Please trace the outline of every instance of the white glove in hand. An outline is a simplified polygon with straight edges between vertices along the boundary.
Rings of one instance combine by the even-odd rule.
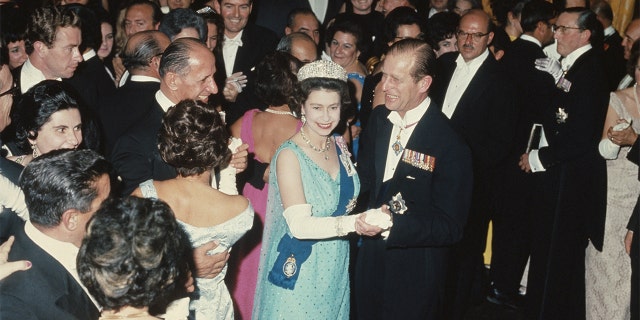
[[[385,213],[379,208],[375,209],[370,209],[365,212],[365,222],[372,225],[382,228],[384,230],[380,235],[386,240],[388,237],[390,232],[390,228],[393,224],[391,220],[391,216]]]
[[[539,58],[535,60],[535,65],[536,69],[546,72],[553,76],[556,84],[561,77],[563,73],[562,68],[560,62],[552,58],[546,57],[548,58]]]
[[[283,215],[291,233],[295,238],[302,239],[324,239],[342,236],[355,231],[355,221],[359,215],[351,215],[335,217],[316,217],[312,216],[312,206],[309,204],[299,204],[290,206],[284,210]]]
[[[599,144],[599,152],[604,159],[608,160],[612,160],[617,159],[620,148],[620,146],[612,142],[608,139],[602,139]]]

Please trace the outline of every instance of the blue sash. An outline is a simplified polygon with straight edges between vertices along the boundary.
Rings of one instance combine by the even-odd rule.
[[[301,266],[309,257],[312,251],[312,246],[319,240],[302,240],[291,237],[286,232],[280,240],[277,249],[279,254],[273,266],[268,275],[268,280],[275,285],[286,289],[293,290],[299,275]],[[346,212],[351,200],[355,197],[354,192],[354,178],[348,175],[344,166],[340,160],[340,170],[339,174],[340,184],[340,193],[337,208],[331,215],[333,217],[341,216]],[[342,152],[341,148],[337,148],[339,159]]]

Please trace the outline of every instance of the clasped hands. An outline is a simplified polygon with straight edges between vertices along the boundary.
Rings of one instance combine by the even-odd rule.
[[[355,230],[358,235],[373,236],[380,234],[386,239],[389,235],[391,226],[393,225],[392,221],[392,217],[387,205],[384,205],[377,209],[370,209],[359,215],[356,221]]]
[[[616,122],[616,126],[611,126],[607,131],[607,136],[610,141],[615,144],[621,146],[630,146],[634,144],[638,136],[635,132],[632,127],[627,120],[623,119],[617,119]]]

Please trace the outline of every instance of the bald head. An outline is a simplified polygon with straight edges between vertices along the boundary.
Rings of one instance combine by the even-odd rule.
[[[314,61],[318,59],[318,52],[316,44],[313,39],[306,34],[301,32],[294,32],[283,37],[277,47],[277,50],[286,52],[292,55],[305,64]]]
[[[133,34],[128,40],[122,53],[123,65],[134,75],[142,75],[151,76],[156,78],[160,78],[158,71],[160,61],[160,57],[170,43],[169,38],[161,32],[153,30],[154,31],[143,31]]]
[[[625,31],[623,40],[622,44],[624,48],[624,57],[627,61],[630,58],[631,50],[633,43],[639,39],[640,39],[640,19],[635,19],[630,22]]]

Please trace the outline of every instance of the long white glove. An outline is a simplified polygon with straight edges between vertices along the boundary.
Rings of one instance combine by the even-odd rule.
[[[535,65],[536,69],[546,72],[553,76],[555,82],[557,84],[563,73],[561,65],[559,61],[549,57],[544,58],[539,58],[535,60]]]
[[[0,175],[0,208],[4,207],[9,208],[15,212],[16,212],[18,216],[24,220],[29,220],[29,213],[27,209],[24,197],[23,191],[17,186],[4,176]]]
[[[212,176],[211,182],[211,186],[226,194],[231,195],[239,195],[236,184],[236,170],[233,166],[229,165],[225,168],[220,170],[220,180],[217,186],[215,180]],[[242,140],[231,136],[231,141],[228,147],[234,153],[238,147],[242,144]]]
[[[611,160],[617,159],[620,148],[620,146],[615,144],[608,139],[602,139],[599,144],[599,152],[604,159]]]
[[[352,215],[336,217],[312,217],[312,206],[309,204],[293,205],[285,209],[283,213],[287,224],[291,233],[295,238],[302,239],[325,239],[335,237],[342,236],[355,231],[355,221],[359,215]]]

